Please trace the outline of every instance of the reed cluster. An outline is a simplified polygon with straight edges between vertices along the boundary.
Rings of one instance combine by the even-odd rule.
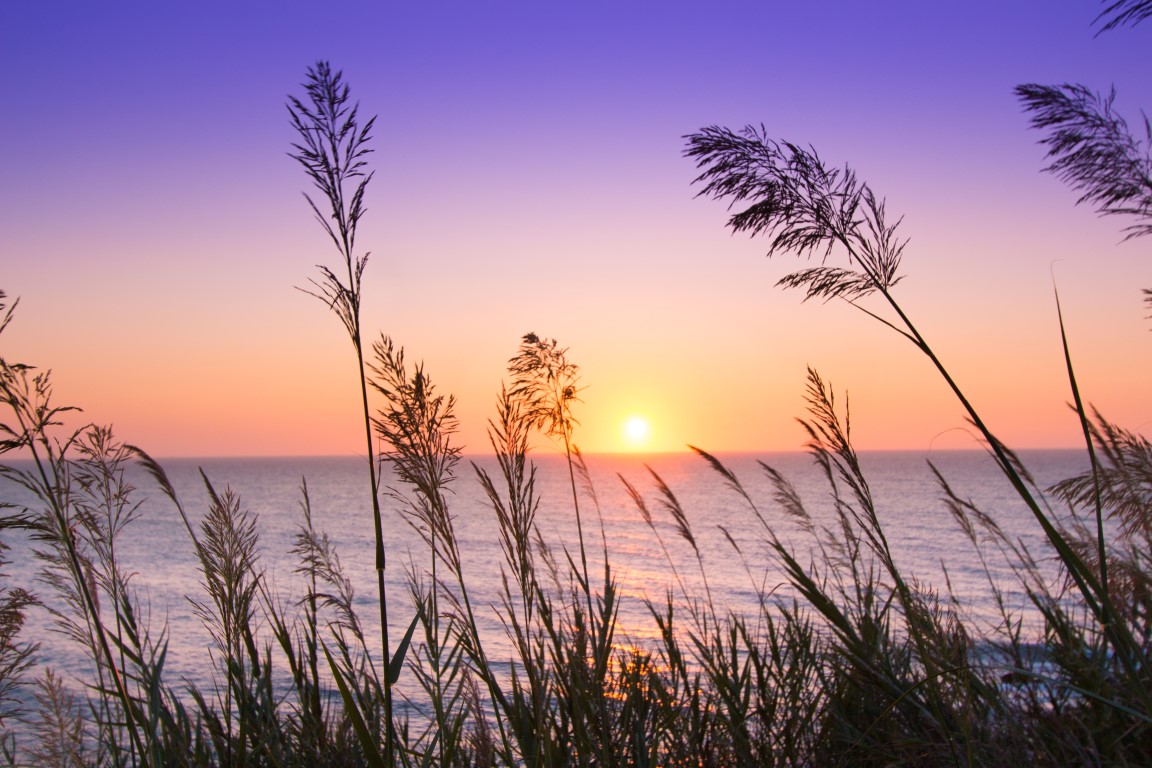
[[[530,332],[521,338],[487,430],[497,469],[463,465],[453,399],[387,335],[367,345],[360,325],[361,279],[368,258],[356,252],[356,226],[365,212],[372,119],[362,124],[339,73],[320,63],[289,108],[300,139],[293,152],[319,193],[308,201],[340,255],[307,290],[335,312],[352,342],[368,457],[362,515],[372,520],[381,636],[368,637],[338,551],[317,523],[306,481],[301,483],[299,522],[290,552],[304,592],[282,595],[264,574],[258,521],[235,491],[202,474],[208,508],[188,509],[159,463],[101,426],[66,427],[69,408],[54,404],[50,373],[0,357],[0,451],[32,460],[0,466],[0,478],[31,501],[0,501],[0,526],[29,536],[41,567],[39,587],[0,582],[0,749],[11,766],[725,766],[1152,765],[1152,444],[1077,403],[1093,470],[1043,489],[987,425],[894,296],[905,245],[879,197],[849,169],[829,169],[812,150],[769,138],[763,130],[708,128],[689,137],[686,154],[698,163],[703,193],[740,205],[729,226],[769,237],[771,251],[845,255],[848,265],[804,268],[780,281],[812,298],[846,300],[903,336],[940,372],[1046,538],[1041,552],[1005,535],[994,510],[980,509],[935,468],[942,503],[983,572],[1000,620],[989,626],[966,619],[965,596],[906,571],[894,551],[851,438],[849,413],[814,369],[807,376],[807,450],[822,473],[831,514],[809,508],[786,475],[761,462],[772,493],[761,499],[715,455],[693,448],[760,529],[758,542],[725,535],[755,587],[747,605],[724,605],[712,595],[694,516],[660,475],[619,479],[675,577],[664,598],[645,601],[653,639],[639,643],[619,633],[622,589],[586,460],[575,445],[580,371],[560,343]],[[168,673],[169,629],[155,620],[120,552],[145,498],[127,477],[130,464],[143,465],[156,489],[178,510],[200,572],[201,591],[187,598],[211,640],[204,660],[211,682],[203,687]],[[477,483],[498,533],[500,598],[494,606],[475,600],[455,523],[456,487]],[[541,499],[531,447],[536,439],[556,441],[566,459],[577,541],[550,541],[535,520]],[[20,633],[31,610],[46,610],[87,661],[88,677],[73,680],[37,663],[37,647]],[[405,567],[402,596],[387,592],[385,512],[413,527],[424,545]],[[1025,631],[1024,612],[1040,616],[1040,636]],[[1055,558],[1061,577],[1052,581],[1037,563]],[[0,335],[13,317],[0,292]],[[1028,596],[1026,609],[1006,599],[1009,588]],[[389,636],[389,608],[407,631]],[[698,581],[680,577],[684,561],[701,573]],[[806,546],[791,544],[786,530],[802,532]],[[1016,583],[1006,586],[996,575],[1005,565]]]
[[[964,596],[930,585],[900,567],[851,441],[848,414],[815,370],[807,382],[809,452],[823,474],[834,515],[808,508],[786,475],[761,463],[773,493],[759,500],[719,458],[696,450],[760,527],[761,541],[728,540],[757,590],[746,606],[720,605],[709,591],[707,555],[698,548],[692,517],[660,475],[620,480],[675,574],[688,557],[700,571],[699,590],[678,575],[664,598],[646,603],[655,639],[642,644],[617,635],[620,588],[606,536],[588,537],[598,556],[586,560],[577,542],[548,541],[538,526],[536,468],[529,447],[533,431],[550,428],[523,377],[548,373],[514,366],[488,429],[497,469],[462,472],[451,396],[440,394],[429,373],[386,338],[375,343],[367,380],[383,402],[372,422],[394,485],[381,489],[382,500],[421,535],[427,557],[408,564],[403,608],[414,619],[390,654],[365,635],[339,555],[315,520],[306,482],[301,486],[298,530],[290,553],[306,589],[298,595],[277,594],[263,573],[256,521],[233,491],[202,477],[210,504],[205,511],[186,510],[160,465],[101,426],[63,433],[47,374],[3,362],[6,448],[31,452],[33,463],[3,467],[4,480],[21,485],[37,501],[6,511],[5,524],[30,530],[43,568],[39,595],[8,585],[3,592],[0,681],[5,758],[12,765],[668,766],[1085,764],[1140,765],[1152,760],[1152,719],[1147,705],[1152,606],[1147,489],[1152,473],[1152,444],[1096,415],[1091,431],[1101,470],[1034,493],[1081,567],[1100,569],[1094,505],[1115,521],[1104,544],[1110,584],[1108,615],[1122,628],[1103,626],[1099,607],[1082,597],[1066,563],[1056,583],[1037,564],[1053,552],[1033,552],[1003,533],[992,510],[979,509],[937,472],[942,502],[983,569],[1000,618],[994,627],[965,621]],[[213,681],[208,690],[167,675],[168,627],[152,627],[139,590],[116,552],[140,512],[141,492],[124,479],[128,462],[142,463],[180,513],[200,569],[202,592],[187,597],[212,640],[205,659]],[[499,533],[501,590],[497,605],[476,605],[455,527],[451,500],[464,474],[480,485]],[[21,617],[34,608],[52,611],[58,627],[89,660],[90,679],[72,680],[47,667],[34,676],[35,647],[20,639]],[[599,508],[583,455],[570,452],[574,499]],[[1024,610],[1005,597],[1007,588],[1022,589],[1044,622],[1040,638],[1024,631]],[[554,342],[528,334],[521,345],[566,356]],[[787,529],[804,532],[808,547],[785,544]],[[1005,586],[994,574],[1007,563],[1018,584]],[[484,632],[494,614],[505,636]],[[384,708],[389,688],[405,706]],[[787,591],[763,578],[781,572]],[[1118,636],[1135,644],[1118,650]]]

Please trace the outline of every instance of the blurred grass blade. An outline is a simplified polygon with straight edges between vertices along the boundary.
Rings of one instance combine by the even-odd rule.
[[[395,654],[388,664],[387,675],[387,685],[394,685],[398,680],[403,667],[404,661],[414,633],[423,612],[422,607],[414,616],[411,623],[403,638],[397,647]]]
[[[374,768],[386,768],[386,763],[378,748],[375,740],[339,667],[333,658],[326,644],[321,644],[331,671],[339,689],[345,708],[345,712],[352,724],[368,764]]]
[[[1079,419],[1090,461],[1093,481],[1094,505],[1101,586],[1105,595],[1109,595],[1109,585],[1106,548],[1103,525],[1103,507],[1101,491],[1099,462],[1096,452],[1090,424],[1079,390],[1070,353],[1058,290],[1054,287],[1054,291],[1062,344],[1069,382],[1072,392],[1076,412]]]

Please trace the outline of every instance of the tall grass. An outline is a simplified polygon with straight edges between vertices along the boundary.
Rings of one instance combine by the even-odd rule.
[[[1148,717],[1134,680],[1088,602],[1045,577],[1035,554],[1004,534],[992,514],[973,505],[938,472],[942,501],[983,570],[1003,620],[991,628],[964,621],[963,600],[906,572],[889,543],[885,522],[851,442],[848,413],[814,370],[807,381],[809,452],[825,480],[832,516],[810,509],[787,477],[769,465],[759,465],[773,492],[761,500],[717,456],[696,451],[758,525],[771,562],[758,559],[756,542],[727,538],[755,588],[747,605],[720,604],[707,586],[709,553],[699,547],[694,515],[659,474],[620,479],[675,570],[686,555],[701,573],[699,590],[677,575],[674,590],[647,603],[654,639],[640,645],[616,634],[621,598],[606,537],[602,539],[603,580],[591,585],[579,555],[546,538],[535,520],[540,498],[529,444],[537,421],[530,404],[505,387],[489,429],[498,472],[473,467],[500,536],[502,593],[498,605],[476,605],[452,510],[458,455],[452,397],[440,394],[424,365],[411,366],[387,338],[375,346],[370,382],[385,403],[373,422],[396,482],[384,495],[423,537],[427,556],[408,565],[408,602],[417,619],[399,664],[377,668],[337,552],[316,525],[306,483],[301,488],[301,521],[291,550],[305,593],[290,599],[273,591],[260,566],[257,523],[234,492],[202,477],[210,504],[202,516],[185,508],[160,465],[96,427],[54,438],[61,426],[43,422],[15,440],[52,446],[53,461],[5,470],[6,477],[40,492],[20,516],[40,537],[47,591],[39,599],[57,612],[61,629],[89,654],[93,678],[83,700],[49,671],[39,684],[28,728],[8,740],[13,763],[26,759],[76,765],[373,765],[385,762],[383,691],[404,677],[412,703],[395,722],[395,761],[404,765],[839,765],[1140,764],[1152,757]],[[124,461],[142,461],[180,510],[200,566],[203,593],[188,596],[213,640],[206,660],[216,672],[209,690],[167,681],[168,632],[150,629],[116,547],[139,514],[137,491],[124,480]],[[1096,416],[1091,430],[1100,452],[1103,507],[1118,523],[1107,543],[1119,613],[1146,650],[1151,636],[1145,495],[1152,459],[1147,441]],[[1088,474],[1059,483],[1051,497],[1069,504],[1060,535],[1088,560],[1095,553],[1094,482]],[[1025,634],[994,573],[1005,562],[1043,621],[1042,643]],[[599,505],[583,455],[573,450],[571,481],[585,505]],[[485,635],[480,615],[494,611],[508,642]],[[763,580],[766,572],[782,573],[790,589]],[[790,546],[786,528],[803,534],[808,544]]]
[[[729,226],[769,237],[769,252],[844,253],[848,265],[808,267],[780,281],[812,298],[845,300],[903,336],[939,371],[985,439],[989,452],[1045,534],[1043,551],[1031,551],[932,466],[965,563],[980,566],[999,617],[991,626],[966,619],[965,596],[908,570],[890,543],[887,519],[852,444],[849,412],[815,369],[807,375],[804,429],[828,502],[815,509],[777,467],[756,465],[771,491],[763,499],[719,457],[693,449],[760,532],[751,542],[721,530],[752,585],[746,605],[725,604],[712,590],[698,516],[656,471],[620,480],[635,514],[648,525],[674,579],[666,593],[642,603],[651,623],[642,643],[624,635],[618,620],[625,599],[589,463],[576,446],[579,369],[558,341],[526,333],[511,359],[487,431],[496,469],[474,464],[462,474],[454,400],[387,335],[366,348],[359,320],[365,255],[357,255],[355,235],[364,207],[372,119],[361,125],[342,76],[323,63],[309,71],[304,97],[288,105],[300,141],[293,153],[320,192],[321,203],[308,201],[342,258],[307,289],[335,311],[353,343],[364,422],[381,638],[368,640],[350,579],[302,480],[298,526],[288,551],[303,594],[282,594],[265,576],[258,520],[237,492],[201,473],[207,508],[189,509],[160,464],[101,425],[64,426],[74,409],[54,404],[50,374],[0,358],[1,452],[18,452],[32,462],[0,466],[1,477],[32,500],[3,506],[0,527],[29,530],[42,568],[39,586],[0,584],[0,738],[7,763],[66,766],[725,766],[1146,765],[1152,763],[1152,578],[1150,574],[1152,444],[1077,405],[1094,458],[1092,471],[1043,490],[987,425],[895,297],[905,244],[879,198],[848,169],[829,169],[813,151],[771,139],[761,130],[707,129],[690,137],[687,153],[699,163],[704,193],[742,205]],[[211,640],[203,659],[207,683],[171,679],[169,629],[154,625],[121,553],[145,507],[125,470],[140,463],[180,515],[199,569],[201,590],[186,597]],[[536,521],[542,495],[531,447],[538,434],[563,452],[577,541],[552,540]],[[80,688],[48,667],[32,681],[36,647],[19,636],[25,614],[42,606],[89,663]],[[404,608],[414,617],[395,646],[389,636],[384,529],[385,514],[412,526],[423,545],[406,563]],[[456,498],[468,481],[489,506],[500,558],[471,563],[458,535]],[[498,570],[500,589],[495,605],[478,601],[473,591],[480,568]],[[1025,631],[1023,610],[1005,597],[1009,589],[1026,594],[1041,635]],[[591,510],[600,521],[600,537],[584,536]],[[1062,579],[1053,584],[1040,562],[1056,561]],[[1,334],[13,317],[0,298]]]
[[[361,124],[358,103],[350,102],[350,90],[340,71],[333,71],[328,63],[322,61],[308,71],[304,99],[289,96],[288,112],[301,143],[293,144],[292,158],[298,161],[320,195],[320,203],[305,193],[308,204],[339,253],[341,263],[336,270],[318,264],[321,277],[306,292],[324,302],[340,319],[352,343],[356,360],[356,377],[360,395],[368,472],[369,502],[374,529],[382,660],[387,672],[382,682],[383,698],[384,751],[381,758],[387,765],[395,765],[397,741],[393,712],[393,671],[402,661],[410,631],[394,656],[389,637],[387,586],[385,575],[386,556],[380,500],[379,469],[375,450],[361,317],[363,274],[369,254],[357,255],[356,244],[358,225],[365,212],[365,193],[374,173],[367,170],[367,156],[373,150],[369,147],[375,116]],[[359,731],[366,735],[376,726],[359,720]]]

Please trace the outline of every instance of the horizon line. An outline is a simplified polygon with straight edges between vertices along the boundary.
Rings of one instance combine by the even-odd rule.
[[[332,459],[349,459],[366,460],[365,455],[344,453],[298,454],[255,454],[189,454],[149,455],[157,461],[210,459],[215,460]],[[988,453],[987,448],[977,446],[969,448],[880,448],[855,450],[856,455],[910,453],[919,454],[960,453]],[[688,456],[698,455],[695,451],[686,449],[677,451],[581,451],[581,455],[589,457],[634,458]],[[810,449],[802,447],[788,450],[728,450],[706,451],[709,455],[722,456],[792,455],[811,453]],[[1047,446],[1012,449],[1017,453],[1064,452],[1083,452],[1083,447],[1058,447]],[[535,450],[528,453],[530,458],[565,458],[563,451],[549,451]],[[477,452],[468,451],[459,453],[460,459],[493,458],[497,455],[493,452]],[[377,456],[382,460],[386,460],[385,456]]]

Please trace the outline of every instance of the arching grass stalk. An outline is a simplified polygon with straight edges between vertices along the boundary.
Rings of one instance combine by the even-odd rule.
[[[0,429],[7,437],[0,451],[27,449],[34,459],[29,470],[0,465],[0,478],[26,489],[41,507],[28,508],[4,518],[4,524],[30,528],[38,546],[32,552],[43,564],[39,576],[64,605],[39,600],[55,618],[55,628],[82,646],[92,662],[95,676],[89,706],[97,725],[97,748],[116,765],[166,765],[195,748],[190,737],[191,723],[163,679],[168,633],[153,638],[142,613],[117,553],[116,540],[136,515],[135,490],[125,477],[125,464],[140,451],[115,440],[109,428],[90,426],[56,435],[66,409],[52,405],[50,378],[46,372],[29,377],[30,366],[10,365],[0,358],[0,400],[12,409],[13,421],[0,422]],[[0,605],[19,611],[21,606],[3,598]]]
[[[350,102],[349,87],[343,82],[341,71],[333,72],[326,61],[308,69],[304,101],[290,95],[288,105],[291,121],[300,138],[289,155],[300,163],[322,197],[320,205],[309,195],[305,196],[317,219],[328,234],[340,255],[344,274],[340,276],[326,265],[318,265],[321,275],[306,292],[324,302],[341,320],[352,342],[356,357],[356,370],[361,398],[375,539],[375,566],[377,574],[383,660],[386,666],[391,667],[385,572],[386,563],[379,495],[380,486],[374,448],[361,327],[361,279],[369,255],[357,256],[355,251],[357,226],[365,211],[363,194],[374,173],[366,170],[366,157],[372,150],[368,147],[375,116],[360,125],[357,104]],[[389,765],[395,762],[395,740],[391,686],[386,679],[384,710],[386,737],[386,758]]]
[[[687,137],[686,156],[695,160],[701,171],[695,182],[703,184],[701,193],[743,208],[731,216],[727,225],[734,231],[769,237],[768,256],[786,252],[826,258],[838,247],[846,251],[848,268],[823,264],[786,275],[776,285],[804,290],[806,299],[841,299],[902,335],[930,360],[982,436],[992,456],[1045,533],[1103,631],[1108,636],[1134,684],[1143,678],[1138,673],[1144,654],[1129,625],[1119,616],[1101,580],[1050,518],[1031,490],[1017,459],[996,437],[891,292],[901,278],[898,272],[906,241],[896,233],[900,222],[888,223],[883,201],[846,166],[843,170],[827,167],[813,150],[768,138],[764,129],[749,126],[739,133],[713,126]],[[861,299],[878,294],[894,317],[885,317],[861,304]],[[1137,692],[1145,707],[1152,710],[1152,690],[1141,683]]]
[[[61,425],[65,413],[79,409],[53,404],[50,372],[36,372],[32,366],[20,363],[10,363],[0,356],[0,402],[8,412],[8,417],[0,423],[0,452],[26,450],[32,456],[33,468],[26,471],[0,466],[0,475],[30,491],[45,506],[41,513],[29,512],[37,536],[49,542],[61,567],[67,574],[67,580],[87,631],[85,640],[90,644],[97,670],[101,674],[106,670],[111,679],[101,685],[111,696],[101,698],[102,703],[111,698],[120,707],[124,726],[130,736],[133,753],[140,756],[148,754],[140,722],[142,715],[128,687],[112,649],[113,642],[102,622],[90,566],[81,552],[70,505],[67,454],[84,435],[85,427],[66,434],[62,441],[53,436],[53,430]],[[0,319],[0,333],[10,324],[15,302]],[[122,760],[126,756],[118,754],[120,747],[110,734],[107,747]],[[0,311],[4,310],[4,294],[0,291]]]

